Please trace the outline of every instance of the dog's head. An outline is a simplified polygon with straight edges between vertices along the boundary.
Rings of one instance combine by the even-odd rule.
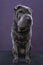
[[[26,26],[31,24],[32,18],[32,9],[26,6],[22,5],[17,5],[16,7],[15,5],[14,12],[14,19],[18,25],[18,27],[26,27]]]

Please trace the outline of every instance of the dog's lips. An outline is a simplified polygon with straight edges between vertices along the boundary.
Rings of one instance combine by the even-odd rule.
[[[26,27],[20,27],[18,31],[21,32],[25,32],[26,31]]]
[[[24,30],[25,30],[25,27],[22,27],[19,29]]]

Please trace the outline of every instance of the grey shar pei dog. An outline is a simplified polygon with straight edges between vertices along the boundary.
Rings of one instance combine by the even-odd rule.
[[[32,16],[32,12],[31,8],[28,7],[23,5],[17,5],[16,7],[15,5],[14,12],[14,21],[11,28],[11,35],[13,47],[12,51],[13,53],[14,58],[13,61],[14,63],[18,63],[18,55],[19,53],[24,54],[25,54],[25,61],[26,63],[30,63],[31,61],[31,44],[32,30],[33,20]]]

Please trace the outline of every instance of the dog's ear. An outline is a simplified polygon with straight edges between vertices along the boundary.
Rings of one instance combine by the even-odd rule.
[[[16,18],[16,16],[15,18],[16,14],[16,9],[14,7],[13,18],[14,22]]]
[[[13,18],[14,16],[13,20],[17,22],[18,21],[17,14],[17,10],[21,8],[21,7],[22,6],[18,5],[14,7],[14,14]]]
[[[28,7],[28,12],[29,10],[30,15],[32,15],[32,9]]]
[[[16,5],[18,6],[15,6],[14,10],[16,11],[17,10],[21,8],[21,5]]]
[[[17,22],[18,21],[17,14],[18,9],[21,9],[22,8],[21,5],[18,5],[14,7],[14,20]]]

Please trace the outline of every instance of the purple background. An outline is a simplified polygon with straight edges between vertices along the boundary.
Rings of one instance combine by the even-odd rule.
[[[20,4],[26,5],[32,8],[33,10],[33,23],[34,21],[33,30],[32,43],[33,48],[32,46],[33,50],[41,50],[42,52],[43,48],[43,0],[0,0],[0,50],[11,50],[12,48],[11,33],[10,35],[11,31],[11,27],[13,22],[13,14],[14,10],[13,10],[15,6],[15,5]]]

